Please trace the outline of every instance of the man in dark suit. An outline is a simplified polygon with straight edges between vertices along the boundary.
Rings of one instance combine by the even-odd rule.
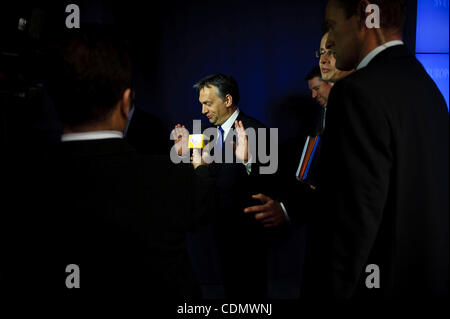
[[[72,263],[79,267],[81,293],[101,292],[122,295],[138,293],[150,297],[147,301],[151,303],[156,300],[165,302],[192,300],[200,297],[200,292],[190,265],[185,244],[185,233],[199,224],[211,209],[207,204],[214,196],[214,182],[210,177],[209,170],[201,161],[193,163],[195,169],[173,165],[167,157],[143,157],[122,138],[131,107],[131,62],[126,48],[116,34],[102,28],[84,26],[82,30],[67,38],[65,43],[51,55],[48,83],[49,92],[54,101],[63,126],[63,135],[50,163],[40,163],[31,169],[40,169],[28,181],[30,191],[26,193],[32,205],[20,204],[25,229],[17,227],[23,239],[13,252],[14,264],[2,272],[15,288],[27,289],[26,280],[20,271],[32,264],[38,276],[30,289],[58,297],[77,281],[74,277],[67,282],[66,267]],[[47,180],[46,187],[41,186],[43,180]]]
[[[308,84],[308,88],[310,89],[312,98],[321,106],[325,109],[327,107],[329,94],[333,84],[322,79],[321,71],[319,66],[315,66],[307,75],[305,78]]]
[[[256,154],[248,155],[247,140],[242,138],[243,129],[253,128],[258,135],[258,128],[264,128],[263,124],[245,114],[238,106],[240,96],[237,82],[230,76],[222,74],[214,74],[201,80],[193,86],[199,91],[199,100],[202,106],[202,112],[217,129],[217,136],[215,149],[222,148],[222,162],[212,162],[210,166],[212,174],[215,178],[218,191],[218,200],[215,207],[214,234],[218,250],[225,294],[225,298],[248,299],[260,300],[267,297],[267,250],[265,229],[251,217],[243,214],[243,209],[256,201],[250,196],[266,190],[265,178],[259,172],[260,165]],[[225,162],[226,149],[233,146],[234,150],[232,162]],[[239,136],[232,133],[235,129]]]
[[[355,73],[336,83],[329,96],[329,109],[321,156],[320,197],[326,199],[321,211],[311,221],[310,255],[306,259],[310,270],[305,275],[309,282],[308,292],[328,293],[339,299],[366,296],[448,296],[449,229],[448,190],[448,111],[443,97],[423,67],[401,42],[402,25],[404,20],[406,0],[371,1],[379,7],[381,23],[380,28],[371,26],[371,10],[365,11],[370,1],[363,0],[346,1],[330,0],[325,11],[329,35],[330,48],[336,52],[336,67],[342,70],[356,69]]]
[[[258,194],[264,199],[265,203],[246,208],[244,213],[257,213],[253,215],[259,222],[270,225],[271,228],[281,225],[288,221],[292,222],[298,226],[302,226],[304,222],[299,211],[306,208],[304,205],[307,201],[302,199],[311,196],[311,192],[317,185],[317,167],[320,150],[319,144],[311,161],[308,177],[300,181],[295,178],[295,173],[299,165],[299,162],[302,157],[302,151],[308,146],[308,142],[304,143],[306,138],[303,135],[301,142],[305,144],[295,149],[290,145],[283,147],[280,157],[280,173],[277,181],[278,188],[275,200],[269,197],[265,194]],[[313,105],[311,112],[304,114],[308,124],[306,131],[308,136],[314,137],[323,133],[325,126],[326,107],[327,107],[329,94],[333,84],[322,79],[321,70],[319,66],[315,66],[305,77],[313,99],[318,103]],[[334,70],[332,74],[337,74]],[[313,209],[313,207],[308,207],[308,209]]]
[[[339,298],[351,298],[375,296],[448,296],[449,229],[448,208],[448,114],[445,102],[440,92],[421,65],[401,42],[401,31],[404,18],[405,2],[400,0],[374,1],[382,11],[380,29],[366,27],[366,8],[369,2],[360,0],[348,1],[331,0],[327,7],[327,20],[330,31],[328,47],[335,52],[337,62],[336,67],[343,71],[356,69],[355,73],[337,82],[331,91],[328,103],[329,109],[319,165],[318,188],[300,203],[301,209],[294,215],[297,223],[308,225],[308,241],[302,297],[314,297],[332,296]],[[282,216],[282,208],[278,202],[270,200],[265,205],[245,210],[268,216]],[[390,92],[395,88],[395,96]]]
[[[280,171],[287,171],[283,179],[279,179],[279,183],[285,185],[280,187],[277,197],[278,201],[263,195],[265,199],[265,204],[247,208],[245,213],[258,213],[253,216],[263,223],[270,221],[273,227],[279,226],[289,220],[298,226],[302,226],[305,223],[304,214],[299,214],[299,210],[315,210],[316,203],[301,198],[316,198],[310,194],[311,190],[310,185],[313,189],[317,184],[318,168],[321,140],[319,140],[311,164],[308,175],[309,182],[305,179],[305,183],[300,184],[292,178],[302,156],[302,152],[304,148],[295,151],[291,150],[283,151],[280,157],[282,163]],[[323,107],[318,109],[308,121],[310,124],[307,130],[309,136],[316,136],[324,132],[326,121],[326,114],[329,95],[331,89],[336,82],[351,74],[354,70],[347,71],[339,70],[336,66],[336,60],[334,51],[329,49],[327,42],[329,34],[327,31],[322,37],[320,43],[320,49],[316,52],[316,56],[319,60],[319,66],[312,69],[307,75],[305,79],[308,83],[308,87],[312,93],[312,98]]]

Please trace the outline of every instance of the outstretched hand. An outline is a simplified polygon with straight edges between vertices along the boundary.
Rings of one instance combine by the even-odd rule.
[[[250,207],[244,209],[244,213],[255,213],[254,218],[259,221],[263,224],[265,228],[272,228],[282,224],[287,220],[280,203],[263,194],[252,195],[252,198],[262,200],[263,204]]]

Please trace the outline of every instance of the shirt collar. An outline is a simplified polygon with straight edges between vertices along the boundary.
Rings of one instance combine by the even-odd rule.
[[[233,125],[238,116],[240,112],[239,108],[235,110],[235,111],[221,126],[224,132],[224,138],[225,138]]]
[[[129,113],[128,120],[126,127],[124,131],[124,134],[122,135],[126,136],[128,131],[129,126],[131,122],[132,117],[134,113],[135,108],[134,105],[133,106],[130,111]]]
[[[402,41],[398,40],[395,40],[384,43],[383,45],[379,46],[370,52],[359,64],[356,69],[357,70],[358,70],[367,66],[373,59],[373,58],[386,49],[390,47],[398,45],[402,45],[404,44]]]
[[[61,141],[64,142],[75,141],[96,140],[102,139],[117,138],[123,138],[123,133],[119,131],[112,131],[105,130],[101,131],[92,131],[88,132],[72,133],[63,134],[61,137]]]

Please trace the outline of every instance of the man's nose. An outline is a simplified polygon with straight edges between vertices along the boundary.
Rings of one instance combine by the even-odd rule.
[[[202,107],[202,114],[206,114],[207,112],[207,110],[205,106],[203,104]]]
[[[318,95],[316,91],[313,90],[312,93],[312,97],[314,100],[317,96]]]
[[[322,54],[319,62],[322,64],[329,64],[330,62],[329,58],[329,54],[327,53],[323,54]]]

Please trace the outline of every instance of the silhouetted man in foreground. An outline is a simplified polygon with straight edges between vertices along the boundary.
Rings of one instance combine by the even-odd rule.
[[[39,169],[27,181],[25,191],[27,203],[19,203],[17,226],[19,241],[11,241],[12,250],[11,267],[4,270],[2,277],[15,288],[35,291],[40,296],[49,295],[59,297],[79,286],[81,293],[97,293],[121,296],[136,294],[147,297],[148,303],[193,300],[201,296],[189,261],[185,244],[185,232],[200,224],[211,210],[206,203],[214,197],[214,184],[205,165],[201,162],[174,167],[167,156],[142,157],[122,138],[132,104],[131,63],[127,48],[120,36],[105,28],[84,26],[82,30],[76,31],[50,54],[48,81],[49,93],[53,99],[63,127],[61,142],[55,150],[50,163],[30,163],[32,169]],[[23,275],[24,267],[32,267],[36,274],[32,286],[27,285],[27,277]],[[79,277],[66,270],[69,264],[79,269]]]

